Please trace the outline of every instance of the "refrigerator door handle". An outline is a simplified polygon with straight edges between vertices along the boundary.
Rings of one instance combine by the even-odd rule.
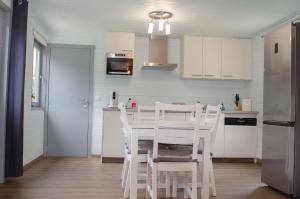
[[[263,121],[263,124],[266,125],[280,126],[291,127],[295,127],[295,122],[293,121]]]

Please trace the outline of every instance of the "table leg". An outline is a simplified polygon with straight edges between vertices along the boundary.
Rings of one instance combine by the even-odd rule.
[[[210,152],[210,136],[208,133],[210,132],[206,133],[205,132],[204,141],[204,147],[203,160],[202,177],[202,181],[201,198],[204,199],[209,199],[209,170]]]
[[[138,171],[138,137],[136,132],[135,134],[135,130],[133,130],[131,136],[131,156],[130,173],[130,199],[137,199],[137,189]]]

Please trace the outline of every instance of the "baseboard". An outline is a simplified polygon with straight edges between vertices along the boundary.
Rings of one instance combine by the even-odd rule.
[[[262,166],[262,159],[257,159],[257,164],[260,166]]]
[[[216,163],[256,163],[256,159],[252,158],[213,158],[213,162]]]
[[[216,163],[258,163],[256,164],[261,165],[261,160],[252,158],[213,158],[213,162]],[[125,158],[117,158],[107,157],[103,157],[102,159],[102,163],[123,163],[124,159]],[[96,156],[91,156],[94,157],[98,157]]]
[[[26,171],[30,168],[35,164],[41,160],[44,159],[44,155],[42,155],[38,157],[30,162],[23,166],[23,171]]]
[[[92,155],[89,157],[94,158],[101,158],[101,155]]]
[[[123,163],[124,162],[124,158],[116,158],[106,157],[102,157],[102,163]]]

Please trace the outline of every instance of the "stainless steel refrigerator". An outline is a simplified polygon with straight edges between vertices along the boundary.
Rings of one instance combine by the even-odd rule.
[[[264,37],[265,43],[265,56],[264,89],[263,136],[262,159],[262,182],[277,190],[278,190],[290,196],[300,196],[300,23],[292,23],[278,29],[269,34]]]

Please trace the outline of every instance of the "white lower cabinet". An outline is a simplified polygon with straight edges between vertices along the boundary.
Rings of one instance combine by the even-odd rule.
[[[257,154],[257,127],[255,126],[225,126],[225,146],[224,157],[237,158],[256,158]]]
[[[102,154],[101,154],[103,158],[119,158],[124,157],[124,136],[122,130],[122,125],[120,119],[120,112],[118,111],[103,111],[103,124],[102,145]],[[129,120],[133,120],[133,115],[131,112],[128,117]]]
[[[221,114],[218,130],[216,136],[214,149],[213,154],[215,158],[257,158],[257,136],[258,130],[257,126],[249,126],[229,125],[225,125],[225,117],[242,118],[256,118],[256,113],[251,113],[249,114]]]

